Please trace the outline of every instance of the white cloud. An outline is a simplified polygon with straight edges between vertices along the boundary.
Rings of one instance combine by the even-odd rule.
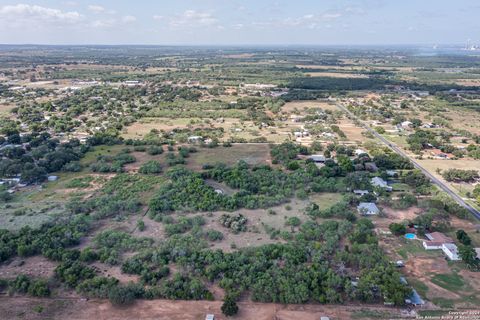
[[[322,15],[322,18],[325,19],[336,19],[341,17],[343,15],[339,13],[326,13]]]
[[[36,5],[20,4],[15,5],[7,5],[0,8],[0,20],[8,21],[16,23],[18,25],[25,25],[25,23],[68,23],[75,23],[81,21],[84,17],[79,13],[75,11],[69,12],[63,11],[56,9],[44,7]]]
[[[165,19],[165,17],[160,15],[154,15],[153,18],[155,20],[161,21]]]
[[[135,16],[127,15],[128,16],[123,16],[122,18],[122,22],[125,23],[132,23],[137,21],[137,18]]]
[[[86,8],[88,8],[88,10],[96,14],[102,13],[106,11],[107,10],[103,7],[99,5],[90,5]]]
[[[240,23],[232,25],[233,28],[239,30],[243,28],[244,28],[244,24]]]
[[[117,21],[114,19],[101,19],[97,20],[94,20],[90,25],[95,28],[109,28],[114,27]]]
[[[184,13],[171,19],[169,22],[170,26],[175,27],[203,27],[214,26],[218,24],[218,19],[210,13],[204,12],[200,12],[193,10],[186,10]]]

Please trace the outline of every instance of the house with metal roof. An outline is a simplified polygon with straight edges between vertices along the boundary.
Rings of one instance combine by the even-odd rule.
[[[380,213],[380,211],[376,204],[372,202],[361,202],[357,207],[357,211],[362,215],[376,215]]]
[[[388,191],[392,191],[392,187],[388,185],[388,184],[385,180],[380,177],[375,177],[371,179],[371,183],[373,187],[376,187],[387,190]]]

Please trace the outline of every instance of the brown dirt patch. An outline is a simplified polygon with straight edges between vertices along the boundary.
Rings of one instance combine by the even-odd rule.
[[[332,104],[325,102],[313,100],[308,100],[310,101],[296,101],[288,102],[281,108],[282,112],[284,112],[291,113],[297,111],[295,110],[302,111],[307,108],[320,108],[324,110],[338,111],[339,109],[333,104]]]
[[[382,207],[383,210],[390,222],[399,222],[405,220],[412,220],[418,216],[423,210],[415,206],[410,208],[402,210],[394,209],[390,207]]]
[[[352,73],[334,72],[309,72],[304,74],[311,76],[312,77],[320,77],[339,78],[350,78],[354,79],[359,78],[368,78],[368,75],[356,73]]]
[[[406,262],[405,270],[407,275],[427,285],[429,289],[427,295],[428,298],[433,298],[437,297],[454,300],[460,298],[460,296],[435,284],[430,281],[431,276],[438,274],[449,274],[451,271],[445,259],[441,258],[417,257],[410,259]]]
[[[121,283],[135,282],[135,283],[139,282],[139,276],[135,275],[131,275],[122,273],[121,268],[120,266],[111,266],[100,262],[96,262],[92,264],[91,265],[91,266],[97,269],[99,273],[99,275],[110,278],[111,277],[118,279]]]
[[[0,304],[0,312],[7,319],[14,319],[19,318],[28,320],[53,319],[61,319],[80,320],[87,319],[110,320],[128,320],[132,319],[157,320],[203,320],[206,314],[214,314],[216,320],[226,320],[220,310],[222,301],[172,301],[164,300],[138,301],[130,307],[114,307],[106,300],[66,299],[38,299],[23,297],[10,298],[4,296]],[[344,306],[338,305],[287,305],[240,302],[239,306],[240,310],[239,314],[229,319],[285,320],[290,319],[317,320],[322,316],[328,316],[332,319],[352,319],[352,313],[367,310],[390,314],[392,318],[399,317],[401,309],[367,305]],[[44,310],[40,313],[33,310],[38,306],[42,306]]]
[[[0,265],[0,278],[5,278],[9,279],[14,278],[19,275],[24,274],[34,278],[51,278],[54,274],[54,269],[56,268],[57,264],[53,262],[42,256],[35,256],[26,258],[15,257],[9,264],[4,263]]]

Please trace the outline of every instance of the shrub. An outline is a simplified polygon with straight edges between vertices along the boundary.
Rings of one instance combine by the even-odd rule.
[[[150,160],[145,163],[140,167],[139,172],[143,174],[157,174],[162,172],[162,168],[160,163],[158,161],[154,160]]]
[[[215,230],[209,230],[206,232],[206,236],[209,241],[216,241],[223,240],[224,237],[222,232]]]
[[[151,146],[147,149],[147,153],[150,155],[158,155],[163,153],[163,147],[161,146]]]
[[[402,235],[406,233],[406,229],[405,225],[398,223],[392,223],[389,225],[389,229],[393,234],[398,235]]]
[[[223,303],[221,307],[221,310],[223,314],[229,317],[234,315],[237,314],[239,309],[237,304],[235,300],[231,297],[227,295],[225,298]]]
[[[124,286],[115,286],[110,289],[108,293],[108,297],[110,301],[113,305],[123,306],[132,304],[139,295],[140,288],[137,285],[131,284]]]
[[[28,294],[35,297],[46,297],[50,295],[50,290],[46,281],[42,279],[38,279],[40,280],[36,280],[31,283],[28,289]]]

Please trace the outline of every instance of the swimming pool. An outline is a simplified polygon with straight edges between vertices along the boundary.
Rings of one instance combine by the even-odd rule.
[[[416,237],[416,235],[412,233],[407,233],[406,235],[405,233],[405,238],[408,239],[415,239]]]

